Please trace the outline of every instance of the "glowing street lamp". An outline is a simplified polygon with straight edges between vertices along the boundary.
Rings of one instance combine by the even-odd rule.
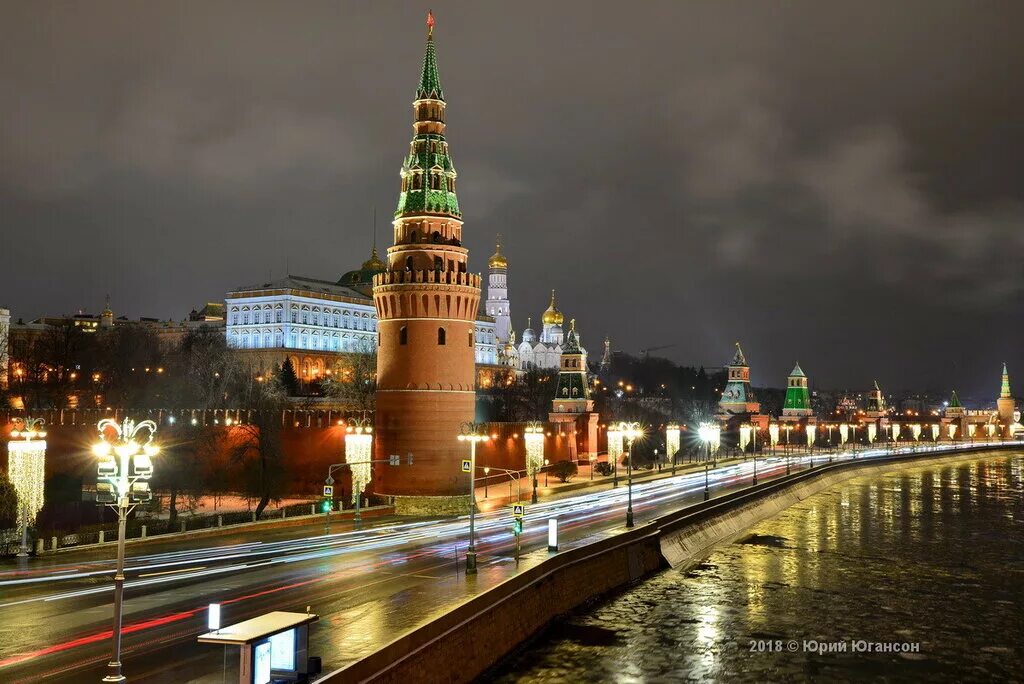
[[[627,498],[626,527],[630,528],[634,526],[634,519],[632,505],[632,494],[631,490],[632,480],[631,476],[632,470],[632,454],[634,442],[638,438],[642,439],[645,433],[643,428],[639,422],[628,422],[624,421],[619,423],[618,428],[621,434],[626,440],[628,447],[627,474]]]
[[[12,440],[8,444],[8,476],[16,491],[18,504],[17,521],[22,533],[21,547],[18,556],[25,558],[28,554],[28,528],[44,505],[44,475],[45,471],[46,433],[43,428],[45,423],[42,419],[27,418],[16,421],[21,427],[10,432]]]
[[[705,445],[707,457],[705,461],[705,476],[704,501],[710,500],[709,479],[709,464],[711,457],[711,452],[712,444],[717,442],[720,438],[720,427],[711,423],[705,422],[700,425],[698,429],[698,435],[701,441]]]
[[[125,419],[121,424],[111,419],[102,419],[97,425],[99,439],[92,448],[93,454],[98,458],[97,503],[109,505],[118,512],[118,543],[115,582],[112,656],[104,682],[123,682],[125,678],[121,671],[120,649],[123,608],[125,532],[127,514],[138,504],[151,500],[152,496],[148,481],[153,475],[152,457],[160,451],[153,441],[158,426],[151,419],[136,423],[133,419]]]
[[[530,422],[524,430],[524,437],[526,448],[526,465],[528,474],[532,480],[532,503],[537,503],[538,499],[537,492],[537,475],[544,463],[544,446],[545,438],[543,426],[538,422]]]
[[[477,564],[475,544],[475,489],[476,447],[479,442],[489,441],[491,437],[484,423],[467,422],[462,424],[460,433],[457,437],[458,441],[470,443],[469,473],[470,477],[470,516],[469,543],[466,556],[466,575],[472,575],[477,573]]]

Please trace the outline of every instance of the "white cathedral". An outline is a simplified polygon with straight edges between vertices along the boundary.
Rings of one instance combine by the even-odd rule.
[[[539,337],[531,325],[531,319],[527,318],[527,326],[522,332],[519,343],[511,324],[510,303],[508,296],[507,275],[508,265],[506,257],[501,253],[500,240],[495,253],[488,261],[489,273],[487,297],[485,307],[487,315],[495,319],[495,334],[500,364],[522,372],[531,368],[559,370],[565,340],[563,331],[564,315],[557,308],[553,289],[549,306],[542,315],[542,329]],[[587,352],[580,347],[584,360]]]

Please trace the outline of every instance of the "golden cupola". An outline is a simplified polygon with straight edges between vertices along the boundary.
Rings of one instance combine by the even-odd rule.
[[[556,325],[561,326],[564,321],[564,315],[557,309],[555,299],[555,291],[552,289],[551,300],[549,306],[544,313],[542,317],[542,321],[544,325]]]
[[[489,268],[507,268],[507,259],[501,252],[501,244],[499,239],[496,245],[496,252],[490,257],[488,262]]]

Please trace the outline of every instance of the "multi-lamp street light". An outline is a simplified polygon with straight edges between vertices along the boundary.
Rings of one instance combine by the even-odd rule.
[[[94,444],[92,451],[98,459],[96,497],[97,503],[112,506],[118,513],[118,537],[117,562],[115,575],[114,614],[112,636],[112,655],[104,682],[121,682],[125,680],[121,670],[121,633],[123,608],[125,532],[127,514],[138,504],[150,501],[153,496],[148,483],[153,474],[153,458],[160,450],[153,442],[157,426],[153,420],[137,422],[127,418],[120,423],[112,419],[103,419],[98,424],[99,441]]]

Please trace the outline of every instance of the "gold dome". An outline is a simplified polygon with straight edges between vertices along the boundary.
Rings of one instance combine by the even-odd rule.
[[[367,261],[363,262],[361,269],[364,271],[386,271],[387,265],[380,259],[375,244],[370,257]]]
[[[549,306],[542,316],[542,321],[544,325],[562,325],[564,321],[564,316],[557,308],[555,302],[555,292],[553,289]]]
[[[499,237],[499,241],[496,246],[496,251],[489,259],[488,264],[490,268],[507,268],[507,261],[505,257],[501,252],[500,235]]]

